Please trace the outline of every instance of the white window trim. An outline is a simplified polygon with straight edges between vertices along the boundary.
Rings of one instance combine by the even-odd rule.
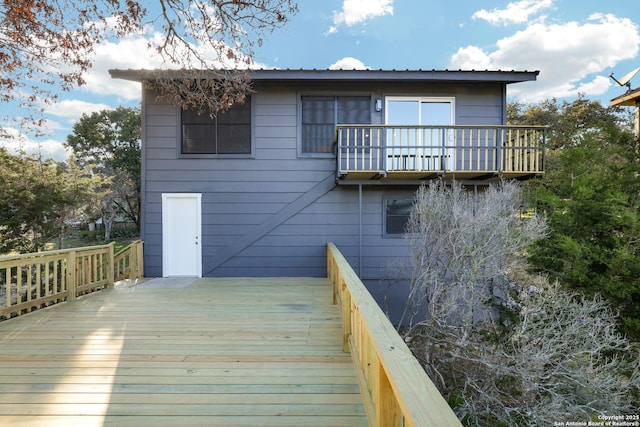
[[[437,103],[448,102],[452,105],[451,112],[451,124],[455,124],[456,110],[455,97],[445,97],[423,96],[385,96],[385,124],[390,124],[388,120],[389,109],[388,105],[390,101],[417,101],[419,105],[419,108],[421,108],[423,102],[430,102]],[[421,117],[421,110],[418,117]],[[431,123],[429,123],[421,123],[427,125]],[[392,123],[395,124],[401,124],[399,123]]]

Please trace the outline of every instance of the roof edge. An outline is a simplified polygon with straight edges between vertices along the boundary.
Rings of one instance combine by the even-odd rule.
[[[261,80],[266,81],[270,80],[313,81],[347,80],[356,81],[383,80],[408,81],[478,81],[512,83],[531,81],[535,81],[540,71],[468,70],[421,70],[357,70],[301,69],[253,69],[247,70],[251,80],[257,81]],[[108,71],[112,78],[141,82],[153,74],[167,73],[179,78],[180,70],[113,69],[112,69]],[[211,75],[217,75],[214,70]]]
[[[636,106],[640,101],[640,88],[637,88],[627,92],[624,94],[612,99],[610,102],[610,106]]]

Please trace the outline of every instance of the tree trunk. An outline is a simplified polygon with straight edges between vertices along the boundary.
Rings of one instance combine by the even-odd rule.
[[[106,243],[107,242],[111,239],[111,234],[112,226],[114,219],[113,215],[108,218],[106,216],[104,217],[103,218],[103,222],[105,229],[104,239]]]

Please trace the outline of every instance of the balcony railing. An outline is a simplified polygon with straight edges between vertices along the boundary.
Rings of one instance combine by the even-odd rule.
[[[457,125],[441,126],[351,125],[338,125],[336,134],[337,156],[337,174],[340,179],[425,179],[437,176],[474,179],[495,177],[514,178],[526,178],[544,173],[544,153],[546,128],[539,126]]]

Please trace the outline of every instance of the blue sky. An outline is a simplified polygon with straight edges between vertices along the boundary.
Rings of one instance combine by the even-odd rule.
[[[616,86],[609,74],[619,77],[640,66],[640,2],[633,0],[449,0],[298,0],[299,12],[287,25],[269,36],[255,58],[258,67],[321,69],[331,68],[412,69],[540,70],[537,82],[510,85],[508,94],[510,101],[535,102],[549,98],[572,99],[580,93],[608,105],[610,99],[623,93],[626,89]],[[14,131],[18,138],[0,143],[12,149],[19,147],[58,159],[67,157],[62,144],[81,114],[122,105],[135,106],[139,104],[140,84],[109,79],[108,68],[155,68],[159,66],[158,58],[146,50],[147,40],[158,34],[150,27],[144,34],[106,43],[97,49],[95,62],[84,87],[61,95],[61,101],[47,112],[45,135],[38,137]],[[632,88],[640,87],[640,72],[632,81]]]

